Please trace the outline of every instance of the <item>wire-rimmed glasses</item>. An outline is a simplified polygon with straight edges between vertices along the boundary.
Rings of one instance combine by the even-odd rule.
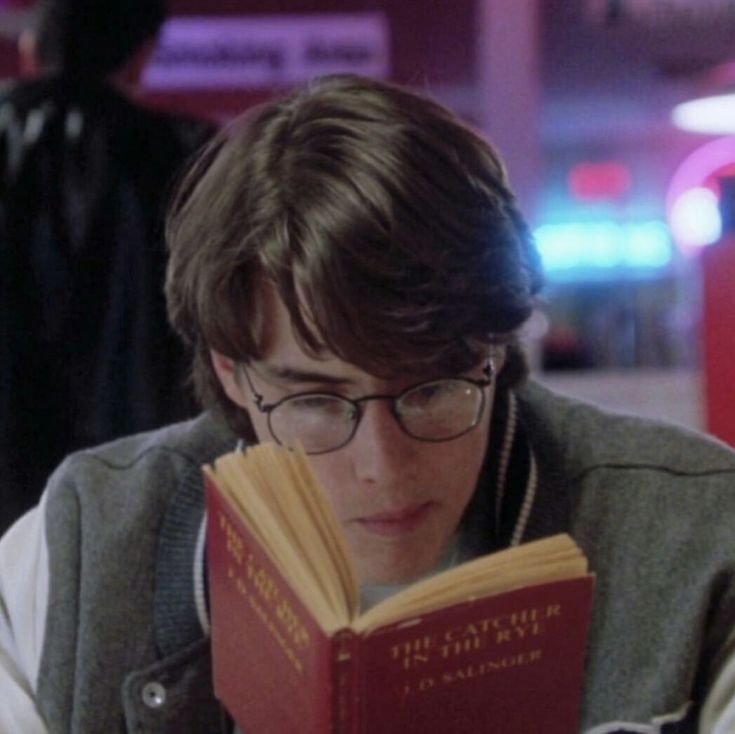
[[[495,376],[492,361],[488,360],[484,370],[485,377],[481,380],[463,377],[432,379],[409,387],[397,395],[373,394],[352,399],[329,392],[319,391],[298,393],[269,404],[255,389],[245,365],[241,365],[258,410],[267,416],[269,430],[276,443],[292,446],[298,440],[307,454],[323,454],[342,448],[353,438],[363,415],[365,403],[375,400],[388,400],[392,414],[405,433],[418,440],[428,442],[441,442],[460,437],[478,425],[485,408],[485,388],[492,384]]]

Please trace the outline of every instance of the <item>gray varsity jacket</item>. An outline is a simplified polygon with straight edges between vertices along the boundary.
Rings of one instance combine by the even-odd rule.
[[[588,556],[597,584],[582,713],[583,731],[724,732],[734,714],[733,628],[735,624],[735,455],[721,445],[682,430],[609,414],[552,394],[533,383],[517,393],[517,422],[532,449],[537,479],[526,487],[523,541],[561,531],[571,532]],[[206,414],[194,421],[71,456],[54,475],[47,490],[46,521],[50,566],[48,615],[36,699],[51,732],[77,733],[154,732],[201,734],[228,731],[228,722],[211,694],[206,605],[197,586],[203,506],[200,465],[235,447],[235,438]],[[685,720],[675,712],[689,711]]]

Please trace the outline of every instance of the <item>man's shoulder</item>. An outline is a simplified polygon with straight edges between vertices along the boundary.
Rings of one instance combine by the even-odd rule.
[[[20,109],[31,107],[39,101],[48,97],[54,91],[54,85],[50,83],[46,78],[29,80],[7,79],[0,83],[0,104],[8,103]]]
[[[54,117],[62,118],[70,108],[84,117],[88,126],[98,130],[100,126],[108,128],[118,137],[128,137],[153,136],[157,143],[172,141],[186,154],[198,148],[214,134],[216,127],[211,121],[179,112],[156,107],[126,95],[104,80],[61,75],[49,75],[29,80],[11,80],[0,86],[0,105],[17,118],[22,118],[38,110],[43,110],[44,118]],[[154,145],[149,152],[154,155],[158,152]]]
[[[517,393],[522,416],[535,450],[541,454],[547,454],[565,466],[567,473],[578,474],[604,468],[666,472],[673,476],[721,476],[735,482],[735,450],[713,437],[675,424],[609,411],[595,405],[558,394],[534,382],[530,382]]]
[[[207,119],[190,115],[177,110],[166,109],[152,105],[140,100],[133,100],[120,96],[118,103],[125,106],[125,126],[130,133],[141,132],[165,140],[173,141],[186,156],[202,146],[213,136],[218,128],[214,123]]]
[[[192,470],[197,471],[202,465],[211,461],[217,456],[233,448],[236,438],[223,424],[207,412],[196,418],[151,431],[119,439],[100,446],[76,452],[68,457],[52,476],[49,486],[51,492],[55,487],[72,484],[79,490],[90,488],[98,492],[100,487],[134,485],[140,488],[150,481],[163,484],[186,471]]]
[[[195,150],[208,141],[214,134],[217,127],[208,120],[202,119],[168,111],[153,111],[154,117],[164,126],[171,130],[185,150]]]
[[[0,138],[18,134],[17,126],[38,108],[55,104],[56,87],[46,79],[30,80],[9,79],[0,83]]]

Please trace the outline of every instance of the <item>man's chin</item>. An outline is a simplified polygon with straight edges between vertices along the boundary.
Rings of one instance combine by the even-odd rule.
[[[410,584],[429,574],[436,566],[448,542],[443,540],[444,533],[431,521],[436,514],[434,505],[428,503],[416,515],[399,522],[392,521],[354,522],[348,529],[347,540],[360,584],[378,586]]]
[[[375,586],[400,586],[414,583],[427,575],[435,565],[435,561],[431,559],[419,562],[407,562],[405,558],[397,558],[392,561],[386,560],[379,563],[364,562],[355,564],[360,585]]]

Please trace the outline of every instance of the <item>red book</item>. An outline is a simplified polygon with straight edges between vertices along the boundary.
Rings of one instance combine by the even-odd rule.
[[[333,554],[334,518],[305,539],[299,525],[305,515],[314,515],[314,505],[301,486],[292,498],[284,488],[284,475],[276,475],[277,501],[258,483],[275,473],[247,463],[264,457],[228,455],[206,470],[208,521],[208,563],[211,610],[214,690],[242,731],[251,734],[442,734],[476,732],[567,734],[576,731],[593,582],[580,551],[568,536],[560,535],[483,557],[418,583],[361,615],[356,607],[356,582],[342,621],[313,609],[313,589],[331,575],[309,578],[308,562],[295,577],[277,547],[288,534],[270,537],[271,518],[258,523],[247,509],[256,506],[255,515],[274,504],[276,520],[283,507],[293,508],[299,558],[317,537],[328,538],[324,546]],[[308,492],[315,492],[305,458],[273,446],[256,449],[285,462],[301,462],[295,474],[307,479]],[[235,461],[249,479],[243,482],[225,465]],[[491,591],[478,593],[478,580],[484,580]]]

